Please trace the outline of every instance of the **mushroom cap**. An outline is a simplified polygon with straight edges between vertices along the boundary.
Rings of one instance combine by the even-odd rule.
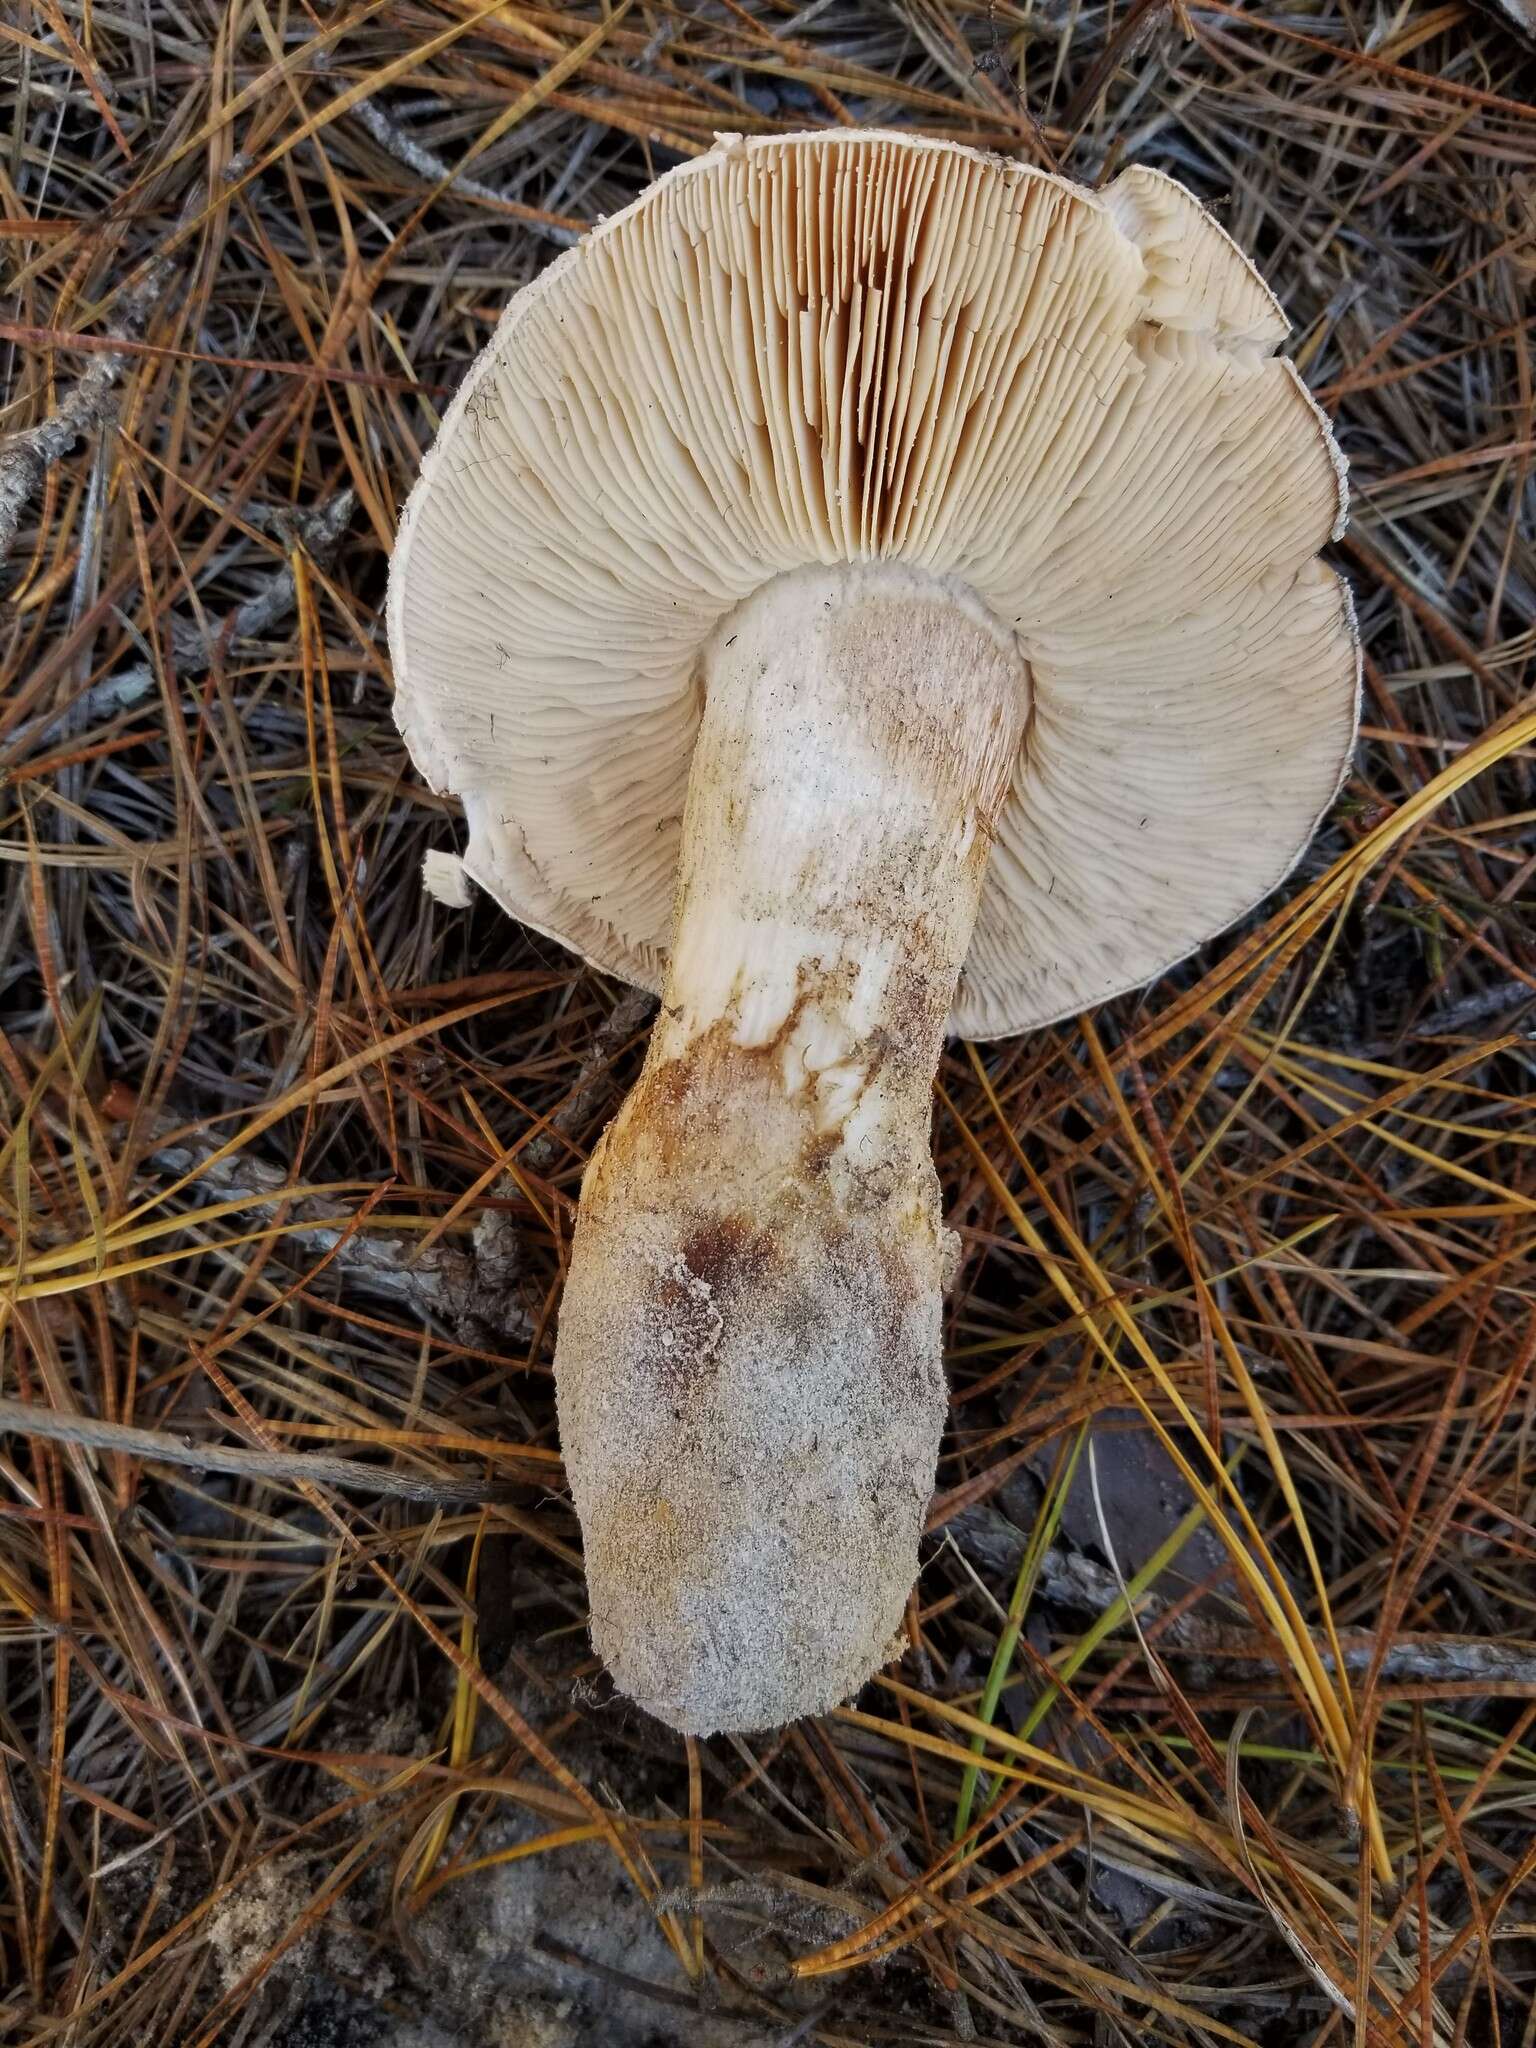
[[[1360,659],[1348,588],[1314,557],[1345,520],[1344,466],[1323,416],[1278,347],[1288,323],[1253,266],[1180,184],[1149,169],[1126,170],[1101,194],[1020,164],[904,134],[837,131],[788,138],[732,139],[666,175],[517,294],[455,397],[406,509],[391,568],[388,617],[399,727],[426,778],[464,802],[468,873],[514,915],[610,973],[659,992],[665,971],[684,796],[701,704],[701,653],[720,620],[772,576],[807,565],[892,559],[967,582],[1017,640],[1031,703],[950,1023],[976,1037],[1015,1034],[1140,985],[1231,923],[1286,876],[1338,788],[1356,732]]]

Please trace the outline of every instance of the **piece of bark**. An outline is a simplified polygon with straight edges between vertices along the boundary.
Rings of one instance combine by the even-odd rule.
[[[516,1255],[509,1251],[505,1237],[516,1230],[509,1217],[490,1211],[477,1227],[473,1254],[439,1243],[422,1254],[411,1240],[372,1229],[349,1232],[320,1199],[300,1198],[289,1202],[288,1242],[316,1255],[332,1254],[332,1266],[348,1282],[404,1307],[423,1320],[437,1320],[474,1342],[487,1332],[521,1341],[532,1337],[538,1325],[519,1295]],[[150,1155],[153,1164],[178,1178],[195,1173],[199,1189],[219,1201],[248,1196],[261,1200],[281,1198],[290,1181],[285,1169],[244,1154],[216,1160],[214,1141],[184,1137],[167,1143],[151,1138]],[[173,1120],[165,1119],[162,1126],[168,1134]]]

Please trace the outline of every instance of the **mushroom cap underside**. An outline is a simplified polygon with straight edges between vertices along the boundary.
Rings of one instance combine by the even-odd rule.
[[[1009,161],[905,135],[839,132],[790,138],[732,139],[663,178],[519,293],[455,398],[405,513],[392,567],[388,610],[399,723],[419,768],[465,804],[468,873],[514,915],[620,977],[659,991],[665,970],[683,801],[701,702],[700,654],[722,618],[771,577],[808,565],[891,559],[966,582],[1015,638],[1030,706],[951,1023],[977,1037],[1017,1033],[1139,985],[1239,917],[1287,874],[1337,789],[1356,731],[1359,656],[1348,590],[1315,556],[1344,520],[1343,465],[1323,417],[1278,347],[1287,323],[1255,269],[1181,185],[1144,168],[1123,172],[1102,195]]]

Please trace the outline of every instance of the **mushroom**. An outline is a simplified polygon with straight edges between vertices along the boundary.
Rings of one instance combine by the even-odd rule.
[[[584,1536],[594,1644],[623,1691],[679,1730],[759,1729],[832,1707],[895,1653],[946,1414],[940,1311],[959,1245],[944,1226],[930,1140],[932,1082],[946,1030],[993,1039],[1049,1022],[1145,982],[1227,926],[1286,876],[1337,788],[1356,730],[1359,655],[1347,589],[1315,556],[1344,520],[1343,465],[1322,416],[1278,347],[1287,323],[1252,265],[1177,182],[1133,168],[1099,194],[1009,161],[901,134],[836,132],[720,143],[659,181],[517,295],[456,397],[403,515],[387,606],[401,730],[429,782],[463,800],[469,875],[520,920],[662,999],[644,1070],[587,1165],[559,1324],[555,1366],[562,1445]]]

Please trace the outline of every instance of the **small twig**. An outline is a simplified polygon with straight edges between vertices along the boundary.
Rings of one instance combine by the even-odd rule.
[[[987,17],[988,47],[976,57],[973,69],[994,79],[1003,95],[1022,117],[1028,128],[1042,162],[1053,170],[1058,168],[1058,160],[1041,123],[1033,111],[1021,89],[1005,48],[996,12],[996,0],[988,0]]]
[[[271,521],[281,534],[286,529],[316,564],[325,565],[335,552],[349,527],[356,504],[356,491],[350,485],[325,502],[296,515],[285,511]],[[288,617],[295,603],[295,580],[291,560],[286,560],[264,580],[261,587],[237,606],[217,638],[223,642],[258,637]],[[204,669],[208,664],[208,654],[200,641],[193,659]]]
[[[583,1123],[610,1083],[612,1060],[625,1043],[648,1022],[656,999],[644,989],[628,988],[603,1023],[598,1027],[579,1065],[576,1080],[567,1096],[548,1118],[545,1128],[524,1148],[523,1161],[535,1172],[546,1172],[556,1156],[560,1139]]]
[[[1386,1682],[1488,1683],[1489,1687],[1536,1688],[1536,1643],[1398,1634],[1384,1652],[1379,1675]],[[1287,1668],[1245,1629],[1228,1627],[1195,1613],[1177,1615],[1157,1635],[1159,1654],[1206,1660],[1225,1669],[1267,1673]],[[1114,1573],[1086,1555],[1062,1546],[1051,1546],[1041,1558],[1041,1592],[1054,1604],[1084,1613],[1100,1613],[1124,1593]],[[968,1551],[988,1569],[1000,1570],[1023,1554],[1026,1536],[997,1511],[972,1506],[945,1524],[962,1552]],[[1340,1645],[1345,1671],[1356,1674],[1371,1668],[1376,1641],[1369,1631],[1342,1631]],[[1162,1594],[1148,1589],[1137,1602],[1138,1626],[1163,1616],[1169,1603]],[[1335,1671],[1333,1651],[1319,1640],[1316,1652],[1325,1671]]]
[[[114,387],[131,357],[127,351],[108,349],[96,354],[50,414],[29,428],[19,429],[0,440],[0,562],[13,545],[23,511],[49,471],[87,433],[104,422],[112,410]],[[152,264],[138,283],[122,293],[121,311],[108,330],[110,340],[138,341],[176,272],[176,262],[168,258]],[[200,203],[200,191],[195,191],[184,212],[184,217]]]
[[[440,1317],[456,1330],[471,1313],[506,1337],[525,1339],[534,1334],[535,1320],[502,1289],[492,1303],[473,1256],[439,1243],[422,1255],[409,1240],[372,1231],[351,1233],[312,1198],[291,1201],[289,1240],[311,1251],[329,1256],[343,1278],[406,1305],[420,1318]],[[171,1143],[156,1143],[152,1133],[150,1155],[155,1165],[179,1177],[197,1173],[199,1191],[221,1200],[248,1196],[258,1200],[281,1195],[292,1178],[283,1168],[245,1155],[216,1161],[214,1142],[183,1138]],[[159,1126],[167,1135],[175,1123],[168,1117]]]
[[[1377,1041],[1365,1049],[1370,1057],[1381,1057],[1400,1052],[1405,1039],[1436,1039],[1461,1033],[1495,1018],[1501,1018],[1536,1003],[1536,991],[1522,981],[1504,981],[1474,991],[1439,1011],[1431,1013],[1404,1033]]]
[[[228,1448],[163,1431],[119,1424],[91,1417],[66,1414],[0,1396],[0,1431],[62,1442],[163,1463],[221,1472],[238,1477],[296,1481],[350,1488],[428,1504],[492,1501],[505,1492],[505,1486],[474,1479],[433,1481],[320,1453],[276,1453]]]
[[[581,238],[580,232],[534,218],[534,212],[466,174],[453,172],[450,166],[397,125],[373,99],[364,100],[352,111],[376,142],[389,154],[432,186],[447,184],[452,189],[493,206],[512,209],[532,233],[561,248],[573,247]]]
[[[49,470],[71,450],[77,440],[103,421],[110,408],[112,390],[128,358],[120,352],[98,354],[50,414],[33,426],[10,434],[0,446],[0,561],[11,548],[23,510]]]
[[[1491,1690],[1515,1688],[1536,1693],[1536,1643],[1399,1634],[1382,1654],[1378,1675],[1386,1682],[1486,1683]],[[1369,1631],[1349,1632],[1340,1643],[1345,1671],[1357,1674],[1370,1669],[1376,1652],[1375,1639]],[[1318,1655],[1326,1671],[1334,1670],[1334,1657],[1319,1644]],[[1216,1649],[1229,1655],[1243,1646],[1230,1637]]]
[[[222,627],[210,633],[177,616],[170,622],[170,639],[179,676],[202,676],[212,664],[214,647],[267,634],[294,609],[295,585],[292,565],[286,560],[267,575],[258,588],[228,615]],[[157,673],[150,661],[144,660],[119,669],[92,686],[69,709],[17,731],[12,751],[49,745],[67,733],[85,729],[96,720],[133,707],[154,689]],[[350,486],[317,507],[290,518],[291,531],[313,561],[322,566],[330,561],[349,525],[356,505],[356,493]]]

